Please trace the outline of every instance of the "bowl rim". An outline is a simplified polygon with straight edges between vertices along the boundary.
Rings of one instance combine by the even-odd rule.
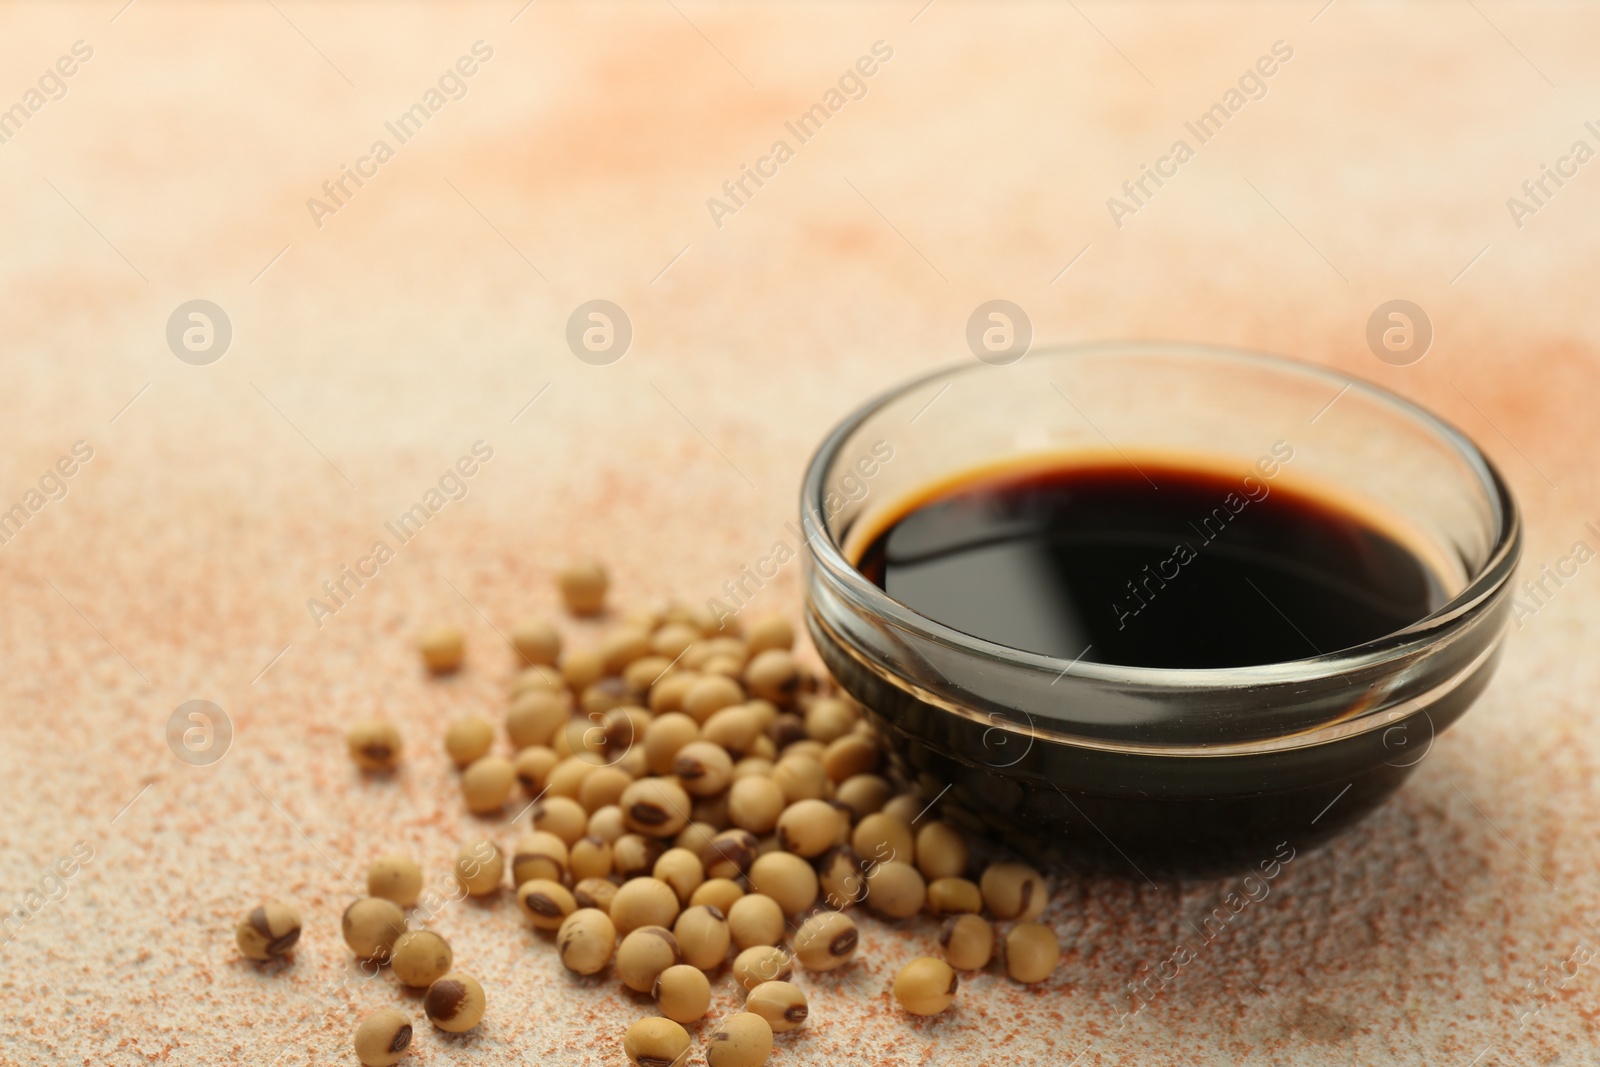
[[[900,397],[939,380],[1006,369],[974,360],[948,365],[892,386],[852,410],[829,431],[808,462],[800,497],[803,540],[811,560],[833,577],[835,593],[842,593],[859,608],[921,638],[964,652],[1056,675],[1143,689],[1209,689],[1291,684],[1367,669],[1411,654],[1468,618],[1511,582],[1520,553],[1523,529],[1520,511],[1500,471],[1465,433],[1416,403],[1376,383],[1324,365],[1264,351],[1180,341],[1126,339],[1034,346],[1023,359],[1147,353],[1242,362],[1325,380],[1341,396],[1345,390],[1358,391],[1417,422],[1448,444],[1477,476],[1495,513],[1496,538],[1483,563],[1473,571],[1459,593],[1411,625],[1347,649],[1288,661],[1221,668],[1179,668],[1130,666],[1062,658],[1023,650],[964,633],[916,612],[867,579],[846,556],[823,517],[828,469],[845,441],[869,418]]]

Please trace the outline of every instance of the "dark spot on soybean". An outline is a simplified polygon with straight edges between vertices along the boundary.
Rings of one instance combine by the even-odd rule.
[[[855,949],[858,939],[858,931],[854,928],[841,933],[832,940],[829,945],[830,954],[837,957],[849,955]]]
[[[467,996],[466,986],[456,980],[446,981],[441,980],[433,983],[429,988],[425,998],[424,1009],[430,1019],[447,1022],[456,1016]]]
[[[301,929],[296,927],[275,940],[270,941],[266,947],[266,952],[272,956],[280,956],[289,951],[297,942],[301,933]]]
[[[769,736],[780,750],[795,742],[805,739],[807,736],[803,719],[793,713],[785,712],[778,715],[769,729]]]
[[[675,958],[679,955],[679,947],[676,939],[672,932],[663,927],[657,926],[647,926],[640,928],[640,932],[645,932],[655,936],[667,943],[672,950]]]
[[[1026,878],[1022,884],[1020,894],[1020,903],[1018,914],[1025,914],[1028,910],[1034,890],[1034,881],[1030,878]]]
[[[547,917],[556,917],[562,914],[560,906],[545,893],[532,893],[525,896],[524,901],[529,910],[539,915]]]
[[[366,757],[375,762],[386,762],[391,758],[393,753],[389,745],[378,743],[370,743],[362,748],[362,752]]]
[[[640,1067],[672,1067],[674,1061],[664,1057],[645,1055],[640,1055],[637,1061]]]
[[[959,983],[959,978],[957,974],[952,971],[951,979],[947,991],[947,995],[953,995],[957,990]]]
[[[727,1041],[731,1039],[731,1035],[725,1031],[719,1030],[712,1035],[712,1041]]]
[[[408,1048],[413,1035],[413,1030],[411,1024],[407,1023],[402,1025],[397,1029],[394,1037],[391,1042],[389,1052],[398,1053]]]
[[[273,935],[263,906],[257,906],[249,913],[248,920],[251,927],[262,937],[270,940]]]
[[[648,802],[641,802],[635,804],[630,810],[630,814],[635,821],[645,825],[656,826],[664,824],[668,821],[670,815],[662,808]]]
[[[941,945],[948,948],[954,935],[957,924],[957,919],[951,919],[945,923],[940,932],[939,937],[939,941]]]
[[[679,757],[674,764],[674,772],[678,778],[689,781],[697,780],[705,775],[706,769],[702,762],[692,757]]]
[[[788,1007],[784,1012],[784,1018],[791,1022],[798,1023],[803,1022],[808,1016],[808,1007],[803,1004]]]
[[[719,921],[726,921],[726,916],[719,908],[713,905],[703,905],[704,909],[715,919]]]

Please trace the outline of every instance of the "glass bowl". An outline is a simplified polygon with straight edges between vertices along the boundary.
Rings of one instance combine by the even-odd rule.
[[[1270,864],[1283,847],[1304,850],[1349,827],[1391,794],[1486,686],[1498,660],[1522,538],[1517,508],[1501,475],[1470,440],[1436,417],[1384,389],[1321,367],[1269,355],[1180,344],[1126,342],[1040,350],[1004,368],[974,362],[914,380],[859,407],[828,435],[811,461],[802,490],[808,627],[824,662],[886,738],[894,767],[930,801],[943,797],[943,815],[1038,860],[1137,876],[1204,873]],[[1294,451],[1278,479],[1367,515],[1424,561],[1439,583],[1441,605],[1411,626],[1361,645],[1303,659],[1223,669],[1133,667],[1039,655],[955,631],[896,602],[855,567],[867,539],[932,485],[990,466],[1058,465],[1064,457],[1190,456],[1198,464],[1245,472],[1277,442]]]

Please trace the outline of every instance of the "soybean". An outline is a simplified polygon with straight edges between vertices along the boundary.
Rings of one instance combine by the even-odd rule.
[[[726,707],[712,714],[704,723],[701,731],[704,739],[715,743],[733,755],[742,755],[750,750],[761,735],[761,721],[748,704]]]
[[[653,654],[647,654],[628,663],[622,672],[622,679],[631,700],[643,704],[653,685],[664,676],[673,665],[668,658]]]
[[[603,675],[602,661],[598,653],[590,649],[568,650],[562,657],[560,663],[559,675],[564,679],[566,686],[576,693],[580,693],[599,680]]]
[[[647,875],[652,871],[656,861],[666,849],[658,840],[635,833],[626,833],[612,843],[613,867],[614,873],[625,878]]]
[[[684,1027],[668,1018],[646,1018],[633,1023],[625,1032],[623,1044],[626,1058],[638,1067],[677,1067],[685,1061],[690,1045],[690,1038]]]
[[[867,876],[867,903],[877,914],[890,919],[904,919],[915,915],[922,910],[926,900],[926,885],[920,873],[910,864],[896,861],[875,865]]]
[[[757,835],[772,832],[787,804],[783,788],[771,777],[751,776],[738,778],[732,782],[728,795],[728,816],[733,825]]]
[[[915,793],[904,793],[890,799],[883,805],[882,813],[898,819],[909,826],[916,821],[926,806],[926,801]]]
[[[859,717],[854,707],[844,700],[835,698],[821,697],[810,702],[804,713],[804,729],[806,736],[827,744],[847,735],[852,731]]]
[[[249,912],[236,926],[236,942],[241,952],[250,959],[267,960],[283,956],[292,949],[300,937],[302,926],[300,916],[294,908],[276,901],[266,901]]]
[[[572,894],[577,907],[595,909],[608,913],[613,899],[619,887],[608,879],[600,878],[587,878],[580,881],[573,887]]]
[[[653,925],[670,928],[680,912],[680,901],[673,889],[665,883],[650,877],[636,877],[624,883],[613,898],[608,913],[618,933],[624,936],[639,927]]]
[[[942,877],[934,880],[927,887],[926,905],[929,912],[934,915],[948,914],[979,913],[984,905],[982,895],[977,885],[963,878]]]
[[[829,802],[818,799],[807,799],[789,805],[778,819],[776,830],[780,846],[790,852],[807,858],[820,855],[834,844],[839,835],[839,813]]]
[[[813,971],[829,971],[849,963],[858,947],[859,933],[856,923],[840,911],[820,911],[807,918],[795,935],[794,948],[796,957],[804,968]]]
[[[793,700],[800,688],[800,668],[793,655],[786,649],[773,648],[759,653],[750,660],[744,671],[744,684],[753,696],[779,704],[787,704]]]
[[[391,854],[378,857],[370,863],[367,872],[367,884],[369,896],[387,899],[403,907],[413,906],[420,895],[422,884],[422,872],[417,863],[407,856]]]
[[[606,569],[598,562],[584,561],[571,564],[562,570],[558,576],[558,586],[567,610],[574,615],[587,616],[599,614],[604,610],[606,594],[609,586],[609,579]]]
[[[777,946],[753,946],[740,952],[733,962],[732,973],[735,982],[747,992],[766,981],[785,981],[792,975],[792,958],[787,951]]]
[[[396,941],[406,928],[405,916],[399,907],[390,900],[368,897],[354,902],[345,911],[342,918],[342,933],[345,941],[359,959],[387,962]]]
[[[550,832],[536,831],[524,835],[518,840],[512,852],[511,867],[513,886],[520,887],[531,880],[564,881],[570,858],[568,849],[562,839]]]
[[[586,828],[586,836],[599,838],[609,844],[613,844],[627,832],[620,807],[612,804],[591,812]]]
[[[723,1019],[712,1034],[705,1053],[708,1067],[761,1067],[772,1053],[773,1031],[763,1016],[747,1011],[733,1014]]]
[[[651,991],[658,976],[668,968],[679,963],[681,958],[679,944],[671,931],[659,925],[649,925],[634,929],[623,938],[616,951],[616,972],[623,984],[634,991],[643,992]]]
[[[458,670],[463,663],[465,638],[463,632],[454,627],[443,626],[432,629],[421,637],[418,647],[425,666],[433,674],[445,674]]]
[[[1025,921],[1034,919],[1044,910],[1048,896],[1042,875],[1029,865],[1015,862],[1002,862],[990,865],[981,876],[980,887],[987,907],[994,916],[1001,919]]]
[[[915,845],[916,866],[930,882],[940,879],[959,877],[965,873],[969,857],[967,842],[963,834],[948,823],[931,819],[916,832]]]
[[[579,908],[575,895],[558,882],[546,879],[534,879],[521,884],[517,891],[517,903],[524,915],[537,930],[557,930],[566,918]]]
[[[532,806],[531,812],[532,824],[535,830],[553,833],[569,846],[585,835],[587,829],[588,813],[578,801],[564,796],[547,796]]]
[[[458,768],[464,767],[488,753],[493,743],[493,726],[481,716],[471,715],[456,720],[446,729],[445,742],[447,753]]]
[[[650,687],[648,705],[651,711],[659,715],[665,713],[681,713],[683,701],[688,691],[700,677],[697,672],[679,669],[675,669]]]
[[[777,946],[782,939],[786,928],[785,918],[782,907],[773,899],[758,893],[751,893],[740,898],[732,904],[727,913],[731,939],[735,947],[743,950],[760,946]]]
[[[852,844],[856,852],[867,860],[879,862],[898,861],[909,864],[914,858],[914,838],[910,825],[893,815],[880,812],[863,817],[855,827],[852,838]]]
[[[569,851],[568,860],[568,869],[573,879],[602,878],[611,873],[613,862],[611,844],[599,836],[589,835],[576,842]]]
[[[735,903],[745,895],[738,883],[728,878],[712,878],[701,884],[690,897],[689,904],[692,907],[703,905],[713,906],[726,915]]]
[[[836,847],[825,854],[817,863],[819,886],[827,906],[843,911],[864,899],[866,894],[866,868],[851,846],[845,844]]]
[[[711,992],[709,979],[701,969],[687,964],[679,964],[666,968],[657,978],[652,991],[662,1014],[675,1023],[688,1024],[703,1018],[710,1005]]]
[[[792,803],[805,799],[818,799],[827,797],[833,785],[817,758],[801,753],[785,752],[773,769],[772,778],[781,789],[787,802]]]
[[[659,837],[667,837],[677,834],[688,822],[691,803],[685,790],[672,779],[660,778],[646,778],[633,783],[624,792],[619,802],[627,827],[634,832]]]
[[[755,621],[746,636],[746,643],[750,653],[755,656],[769,649],[792,649],[795,638],[794,627],[788,618],[778,615],[769,615]]]
[[[402,747],[401,737],[396,727],[390,723],[379,720],[370,720],[359,723],[350,729],[346,736],[349,755],[362,770],[377,772],[391,772],[398,766]]]
[[[1004,943],[1004,960],[1007,974],[1016,981],[1031,984],[1043,981],[1051,974],[1059,960],[1061,952],[1058,938],[1050,927],[1034,922],[1022,922],[1013,927],[1007,934]]]
[[[646,728],[644,734],[644,748],[646,763],[652,773],[660,775],[671,773],[679,751],[699,737],[700,725],[690,716],[678,711],[668,711],[655,717]]]
[[[905,965],[897,974],[893,986],[893,995],[905,1010],[918,1016],[929,1016],[944,1011],[953,1002],[959,981],[954,969],[945,961],[930,957],[921,957]]]
[[[519,783],[530,796],[541,796],[544,792],[548,776],[560,760],[554,751],[541,745],[520,748],[513,761],[513,769]]]
[[[354,1036],[354,1050],[360,1063],[368,1067],[390,1067],[402,1059],[410,1045],[413,1034],[411,1020],[404,1013],[394,1009],[381,1009],[366,1016],[359,1025]]]
[[[537,665],[520,670],[513,678],[509,694],[513,702],[522,694],[535,691],[541,691],[560,694],[566,689],[567,682],[562,670],[550,665]]]
[[[395,941],[390,962],[396,977],[405,985],[417,988],[426,988],[449,971],[453,956],[452,949],[443,937],[431,930],[408,930]]]
[[[762,983],[750,991],[745,1003],[746,1010],[762,1016],[775,1033],[789,1032],[799,1026],[808,1018],[809,1011],[806,997],[801,989],[787,981],[771,981]]]
[[[498,811],[510,796],[515,779],[515,772],[511,761],[499,756],[482,756],[464,770],[461,781],[463,794],[468,809],[475,814],[488,814]]]
[[[607,676],[618,676],[631,664],[651,654],[650,634],[647,628],[635,626],[622,626],[603,637],[598,649],[603,669]]]
[[[470,896],[485,896],[491,894],[499,888],[505,869],[505,857],[494,844],[486,839],[479,839],[465,845],[459,850],[454,869],[456,879]]]
[[[746,874],[759,855],[759,843],[754,834],[741,828],[721,832],[712,839],[701,854],[708,874],[715,878],[733,879]]]
[[[710,740],[696,740],[684,745],[675,756],[672,769],[685,791],[696,796],[714,796],[727,788],[732,776],[732,759],[722,746]]]
[[[877,742],[872,738],[859,733],[851,732],[829,743],[821,758],[821,763],[829,777],[835,782],[841,783],[851,777],[877,770],[881,755]]]
[[[716,827],[710,821],[691,821],[672,840],[672,848],[685,849],[698,856],[703,855],[718,834]]]
[[[424,998],[424,1010],[433,1025],[441,1030],[452,1033],[462,1033],[472,1029],[481,1021],[486,1005],[484,991],[476,979],[462,972],[451,972],[440,977],[429,986]]]
[[[868,815],[881,811],[891,795],[891,788],[887,780],[876,774],[857,774],[842,781],[835,790],[834,799],[849,808],[854,819],[858,821]]]
[[[519,750],[532,746],[548,746],[558,731],[568,720],[571,710],[564,694],[542,690],[531,690],[523,693],[514,699],[507,711],[505,719],[506,730],[512,746]]]
[[[963,914],[949,920],[942,929],[939,938],[946,960],[955,968],[963,970],[977,970],[987,966],[993,954],[994,932],[990,923],[977,914]]]
[[[746,695],[738,682],[728,676],[707,673],[688,688],[683,697],[683,710],[698,723],[705,723],[714,712],[741,703]]]
[[[785,914],[792,915],[806,911],[815,903],[818,893],[817,874],[805,860],[791,853],[776,851],[758,857],[747,872],[752,891],[771,897],[782,909]],[[920,910],[921,899],[916,903]]]
[[[509,636],[512,647],[525,665],[553,665],[558,661],[561,649],[561,637],[555,627],[543,620],[525,620],[514,625]]]
[[[605,807],[616,806],[626,788],[634,781],[633,776],[621,767],[614,765],[598,766],[581,781],[577,800],[588,814]]]
[[[689,908],[678,917],[673,929],[684,962],[706,971],[714,970],[724,962],[731,940],[728,922],[723,912],[713,906],[703,905]]]
[[[558,929],[557,940],[558,953],[563,965],[581,975],[591,975],[599,972],[610,962],[616,943],[616,927],[606,913],[597,909],[583,908],[569,914]]]
[[[676,847],[663,853],[652,868],[652,876],[668,885],[677,896],[680,904],[686,904],[693,892],[705,879],[705,871],[699,856],[688,848]]]
[[[702,635],[696,627],[682,622],[668,622],[655,631],[651,639],[652,650],[657,654],[670,660],[675,660],[691,645],[700,639]]]

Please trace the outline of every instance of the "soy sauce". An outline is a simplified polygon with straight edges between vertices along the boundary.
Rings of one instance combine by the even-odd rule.
[[[1296,660],[1343,650],[1393,633],[1425,617],[1446,600],[1441,582],[1419,557],[1364,516],[1288,485],[1283,470],[1293,451],[1281,442],[1255,466],[1233,473],[1174,460],[1113,461],[1012,473],[993,472],[943,487],[915,502],[872,539],[858,561],[860,571],[902,604],[957,631],[1012,648],[1056,657],[1139,667],[1228,668]]]

